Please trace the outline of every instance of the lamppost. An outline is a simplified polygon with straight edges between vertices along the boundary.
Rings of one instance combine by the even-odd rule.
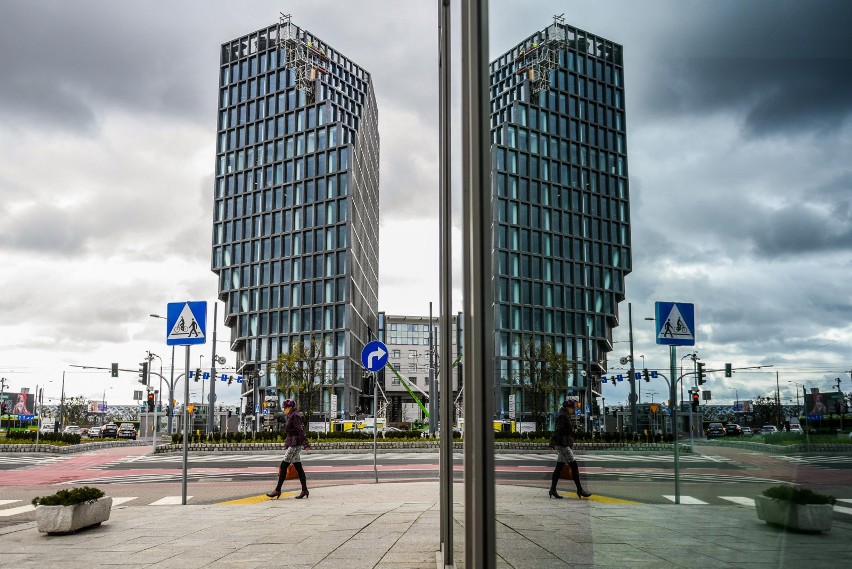
[[[174,398],[174,389],[175,385],[174,370],[174,364],[175,346],[172,344],[171,365],[170,379],[168,383],[169,389],[168,409],[167,418],[167,430],[170,436],[172,432],[174,408],[173,406]],[[149,317],[166,320],[168,318],[155,314],[150,314]],[[162,387],[161,385],[160,400],[162,397]]]
[[[643,382],[639,381],[637,382],[638,386],[638,403],[641,404],[641,387],[642,383]],[[645,361],[645,356],[640,354],[640,356],[639,356],[642,360],[642,367],[643,373],[646,368]]]
[[[789,383],[796,385],[796,399],[797,411],[797,415],[801,415],[801,410],[799,400],[799,394],[798,387],[800,387],[801,386],[804,390],[804,385],[797,382],[796,381],[788,380],[788,384]]]
[[[735,397],[736,397],[734,409],[734,413],[736,414],[739,407],[738,392],[737,388],[730,388],[735,391]]]
[[[107,390],[109,390],[113,389],[113,385],[109,387],[104,389],[102,399],[102,418],[101,425],[104,425],[106,422],[107,409],[105,401],[105,394]]]

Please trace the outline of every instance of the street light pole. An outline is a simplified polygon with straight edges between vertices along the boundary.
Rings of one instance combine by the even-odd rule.
[[[175,345],[172,345],[170,378],[168,386],[169,388],[169,393],[167,417],[167,430],[170,436],[173,431],[173,426],[174,404],[175,399],[174,395],[175,381],[174,373],[175,355]],[[167,320],[167,318],[156,314],[149,314],[150,317],[160,319]],[[161,388],[160,401],[162,397],[162,390]],[[161,371],[161,380],[162,378],[162,369]]]

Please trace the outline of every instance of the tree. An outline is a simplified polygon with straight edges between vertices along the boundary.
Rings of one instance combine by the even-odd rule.
[[[65,399],[64,406],[65,425],[88,425],[88,408],[86,399],[82,396],[72,397]]]
[[[565,379],[570,372],[571,367],[565,354],[557,353],[550,342],[541,342],[531,338],[520,341],[519,350],[520,356],[518,374],[518,382],[522,390],[527,393],[527,401],[537,430],[544,430],[545,416],[550,406],[552,396],[560,392],[564,385]]]
[[[320,392],[322,385],[320,381],[323,370],[323,349],[316,339],[312,338],[309,342],[300,341],[291,343],[290,352],[280,354],[275,365],[277,388],[287,396],[294,398],[309,420],[319,399]]]
[[[763,396],[758,396],[754,398],[752,406],[752,424],[756,426],[767,425],[777,425],[778,419],[781,415],[780,410],[780,406],[775,397]]]

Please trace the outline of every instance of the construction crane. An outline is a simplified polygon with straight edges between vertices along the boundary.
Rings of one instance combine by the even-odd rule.
[[[530,94],[536,94],[549,87],[550,72],[559,66],[559,53],[567,48],[566,35],[564,25],[564,14],[554,16],[554,23],[543,32],[544,37],[528,40],[527,44],[521,47],[517,60],[518,70],[515,74],[526,76],[530,82]]]
[[[320,76],[329,74],[330,61],[327,55],[326,47],[316,39],[307,40],[305,32],[291,23],[291,15],[280,13],[278,41],[278,47],[285,53],[285,66],[294,69],[296,80],[296,87],[305,93],[307,105],[313,103],[316,95],[316,81]]]

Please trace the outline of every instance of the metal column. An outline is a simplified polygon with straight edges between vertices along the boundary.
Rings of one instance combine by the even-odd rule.
[[[493,429],[492,422],[494,410],[494,335],[491,286],[491,203],[490,172],[491,162],[489,124],[488,0],[468,0],[461,7],[462,97],[462,153],[464,305],[464,327],[466,370],[464,475],[465,492],[465,568],[470,569],[492,569],[496,564],[495,550],[496,546]]]
[[[440,474],[440,524],[443,565],[448,568],[454,566],[453,545],[453,396],[451,371],[452,347],[452,256],[451,240],[452,220],[451,158],[451,75],[450,56],[451,48],[450,25],[450,0],[439,0],[439,142],[440,146],[439,161],[439,236],[440,246],[439,261],[440,345],[442,349],[439,357],[440,396]]]

